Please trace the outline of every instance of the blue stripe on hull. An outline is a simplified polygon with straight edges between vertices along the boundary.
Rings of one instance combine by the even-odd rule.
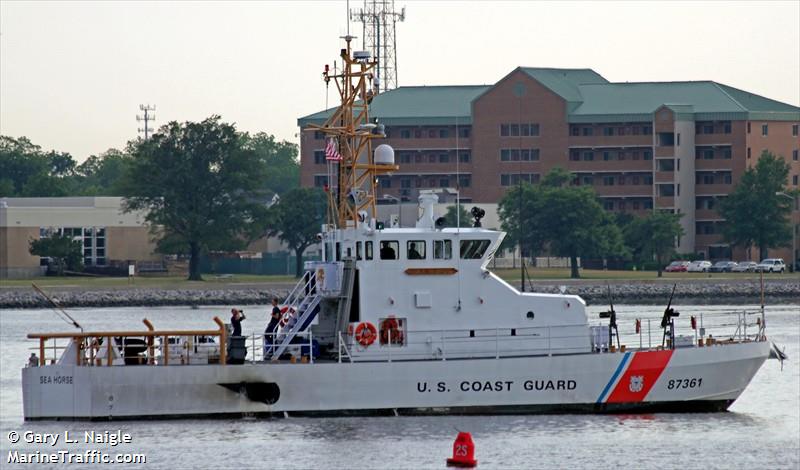
[[[626,352],[616,370],[598,398],[597,402],[598,404],[602,403],[608,392],[619,376],[624,369],[632,353],[630,352]]]

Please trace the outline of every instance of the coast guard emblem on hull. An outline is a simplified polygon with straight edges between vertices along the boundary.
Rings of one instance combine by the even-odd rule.
[[[644,376],[631,376],[629,386],[629,390],[634,393],[639,392],[643,389],[644,381]]]

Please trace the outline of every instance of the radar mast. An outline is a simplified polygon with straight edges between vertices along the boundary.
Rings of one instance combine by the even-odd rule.
[[[323,76],[327,86],[332,78],[340,95],[341,103],[322,126],[310,124],[307,129],[324,133],[326,138],[326,159],[338,162],[338,169],[335,173],[337,185],[327,187],[330,212],[328,222],[340,228],[355,227],[361,222],[368,222],[363,213],[376,220],[376,180],[379,175],[391,173],[399,168],[394,162],[393,151],[387,145],[376,161],[371,140],[385,137],[383,125],[371,121],[369,115],[369,105],[379,90],[373,74],[377,62],[372,61],[367,51],[351,51],[351,42],[355,36],[343,36],[347,48],[341,49],[342,71],[330,71],[326,64]],[[336,154],[332,159],[330,153]]]

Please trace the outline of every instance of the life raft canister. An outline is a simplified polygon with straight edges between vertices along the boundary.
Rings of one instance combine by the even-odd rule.
[[[398,319],[392,316],[390,316],[382,321],[380,324],[380,344],[390,344],[390,339],[392,344],[404,344],[404,337],[402,329],[400,327],[400,323]]]
[[[356,327],[355,332],[355,338],[358,343],[363,346],[366,347],[372,344],[376,340],[377,336],[377,328],[372,323],[368,322],[362,322]]]

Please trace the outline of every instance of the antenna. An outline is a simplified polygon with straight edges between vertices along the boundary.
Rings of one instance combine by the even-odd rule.
[[[149,127],[149,123],[155,120],[155,115],[149,113],[156,110],[156,106],[147,104],[148,105],[140,105],[139,108],[143,113],[143,115],[137,115],[136,120],[144,123],[144,128],[138,128],[138,133],[144,133],[144,139],[147,140],[149,136],[153,129]]]
[[[377,64],[376,69],[376,76],[379,80],[380,91],[387,91],[398,87],[397,72],[396,47],[396,23],[405,21],[405,6],[398,13],[395,9],[394,0],[364,0],[364,8],[350,10],[350,19],[362,23],[363,33],[363,48],[370,51]]]

